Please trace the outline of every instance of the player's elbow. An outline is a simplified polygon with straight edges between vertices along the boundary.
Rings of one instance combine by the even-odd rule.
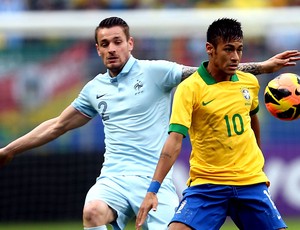
[[[51,139],[54,139],[62,135],[68,131],[67,125],[61,122],[56,118],[55,118],[48,121],[49,125],[47,125],[48,127],[48,134]]]

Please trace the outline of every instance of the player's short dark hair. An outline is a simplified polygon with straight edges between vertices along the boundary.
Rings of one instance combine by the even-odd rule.
[[[226,42],[234,40],[242,40],[243,38],[243,32],[241,27],[241,23],[239,22],[235,19],[226,18],[222,18],[213,22],[209,27],[207,31],[207,42],[211,43],[214,47],[216,47],[218,43],[218,39],[222,39],[221,40]]]
[[[115,26],[119,26],[122,27],[127,40],[130,38],[129,26],[128,25],[124,20],[118,17],[110,17],[101,21],[97,27],[96,26],[95,33],[95,40],[96,44],[98,44],[97,35],[98,30],[102,28],[110,28]]]

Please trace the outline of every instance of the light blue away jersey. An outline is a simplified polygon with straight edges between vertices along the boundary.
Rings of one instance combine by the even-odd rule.
[[[180,83],[182,74],[182,65],[171,62],[160,60],[155,61],[145,60],[138,60],[131,56],[121,72],[116,77],[111,78],[108,72],[104,74],[97,75],[94,79],[87,83],[72,104],[77,110],[91,118],[99,114],[102,118],[104,126],[105,142],[106,147],[103,166],[101,172],[101,176],[110,175],[143,175],[152,177],[163,146],[168,134],[169,119],[171,103],[171,90]]]

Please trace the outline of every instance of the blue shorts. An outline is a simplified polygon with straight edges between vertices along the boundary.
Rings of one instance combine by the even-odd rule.
[[[233,186],[206,184],[193,186],[188,188],[184,191],[182,200],[171,222],[178,222],[183,223],[193,229],[210,230],[220,229],[225,221],[227,216],[230,216],[239,229],[271,230],[276,229],[285,228],[287,227],[271,198],[265,183],[260,183],[260,184],[241,186]]]
[[[123,230],[129,221],[134,219],[138,212],[141,204],[146,194],[151,181],[153,177],[141,176],[112,176],[110,177],[99,177],[94,185],[90,189],[87,194],[85,203],[95,200],[102,200],[117,212],[117,220],[111,223],[114,230]],[[147,219],[143,226],[143,229],[153,229],[166,230],[171,219],[174,214],[175,210],[178,206],[179,200],[175,187],[171,179],[165,179],[157,195],[158,197],[159,204],[156,212],[150,211]]]

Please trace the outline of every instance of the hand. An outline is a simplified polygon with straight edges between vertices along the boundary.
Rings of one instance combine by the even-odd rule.
[[[12,160],[13,156],[12,154],[8,154],[8,153],[3,150],[5,149],[0,149],[0,168],[7,164],[8,163]]]
[[[143,224],[147,218],[148,213],[151,209],[154,211],[156,211],[158,204],[158,200],[156,194],[151,192],[147,192],[146,196],[145,196],[144,200],[141,205],[136,219],[136,230],[142,229],[141,228]]]
[[[262,62],[263,73],[272,73],[277,71],[283,68],[283,67],[294,66],[296,65],[296,61],[300,60],[300,52],[297,50],[288,50],[274,56],[267,60]]]

